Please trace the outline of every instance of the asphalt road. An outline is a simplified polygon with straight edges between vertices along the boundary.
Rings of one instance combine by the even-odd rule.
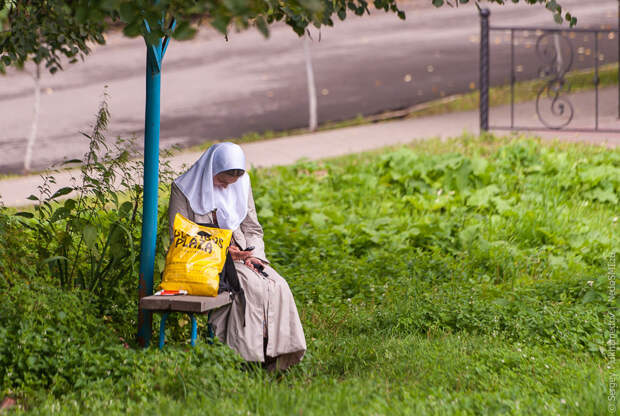
[[[409,5],[405,22],[390,14],[376,11],[362,18],[352,16],[330,28],[314,33],[312,53],[318,92],[318,116],[321,123],[405,108],[444,96],[469,91],[478,87],[479,20],[475,6],[438,9]],[[191,42],[172,42],[164,60],[162,86],[161,145],[166,148],[174,144],[189,146],[209,140],[237,137],[249,132],[284,130],[307,126],[308,102],[302,42],[287,26],[272,27],[271,37],[267,40],[254,30],[231,34],[228,42],[211,30],[204,30]],[[38,138],[33,157],[33,168],[40,169],[66,158],[81,157],[88,143],[79,132],[89,132],[106,84],[112,117],[108,138],[136,135],[141,140],[144,118],[144,75],[145,49],[143,40],[110,35],[106,46],[97,46],[83,63],[72,65],[53,76],[45,74],[42,80],[43,94]],[[32,80],[26,72],[12,72],[0,79],[0,172],[20,172],[32,116]],[[580,28],[616,28],[618,1],[563,0],[562,4],[579,18]],[[556,27],[549,12],[538,6],[492,7],[491,25],[538,26]],[[518,80],[534,77],[542,64],[535,54],[536,33],[518,31],[515,51]],[[509,76],[509,33],[492,32],[492,84],[504,84]],[[578,35],[570,40],[575,44],[574,68],[593,66],[593,35]],[[600,64],[617,61],[617,39],[606,32],[599,40]]]

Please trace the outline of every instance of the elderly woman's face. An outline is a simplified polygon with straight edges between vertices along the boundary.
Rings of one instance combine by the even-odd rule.
[[[213,182],[214,186],[218,187],[225,188],[229,185],[236,182],[240,177],[241,176],[236,176],[223,172],[221,172],[213,177]]]

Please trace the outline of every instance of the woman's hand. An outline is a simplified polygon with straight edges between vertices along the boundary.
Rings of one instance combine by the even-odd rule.
[[[258,272],[257,266],[259,266],[263,265],[263,262],[259,259],[255,257],[248,257],[244,262],[249,268],[257,272]]]
[[[233,245],[229,246],[228,250],[231,256],[234,261],[243,261],[245,262],[248,258],[252,257],[252,251],[244,251]]]

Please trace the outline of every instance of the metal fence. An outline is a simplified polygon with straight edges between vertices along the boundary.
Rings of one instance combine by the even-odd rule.
[[[599,40],[602,34],[618,34],[618,29],[578,29],[497,26],[490,26],[490,11],[483,8],[480,12],[481,25],[480,48],[480,131],[497,130],[558,130],[580,132],[609,132],[620,133],[620,129],[601,127],[599,121],[600,114],[599,101],[600,65]],[[543,83],[538,87],[535,105],[536,115],[542,126],[531,126],[518,124],[515,119],[515,90],[517,83],[515,56],[515,37],[519,32],[536,33],[535,50],[539,66],[537,72],[538,78]],[[592,125],[587,127],[573,125],[576,109],[568,95],[571,91],[570,83],[566,78],[567,73],[573,69],[576,48],[571,40],[577,34],[593,34],[593,64],[594,112]],[[495,31],[509,34],[510,48],[509,64],[510,68],[510,124],[489,124],[490,55],[490,34]],[[618,103],[620,103],[620,83],[618,89]],[[618,114],[620,118],[620,104],[618,104]]]

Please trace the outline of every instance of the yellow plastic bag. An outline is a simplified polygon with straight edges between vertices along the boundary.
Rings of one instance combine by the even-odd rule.
[[[232,235],[232,230],[207,227],[198,225],[177,213],[174,220],[173,228],[174,236],[167,254],[165,267],[160,288],[164,290],[186,290],[190,295],[217,296],[219,284],[219,274],[222,270],[226,259],[227,249],[230,243]]]

